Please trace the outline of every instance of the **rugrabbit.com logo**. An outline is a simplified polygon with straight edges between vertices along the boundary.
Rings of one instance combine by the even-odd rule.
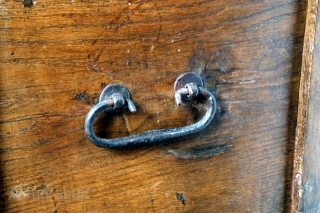
[[[64,200],[82,200],[89,199],[89,193],[88,189],[75,189],[74,187],[70,188],[63,187],[62,189],[58,190],[57,189],[51,190],[46,188],[42,189],[23,189],[23,187],[18,186],[13,188],[10,191],[10,197],[18,200],[21,199],[30,199],[41,200],[42,202],[46,202],[52,199],[59,201]]]

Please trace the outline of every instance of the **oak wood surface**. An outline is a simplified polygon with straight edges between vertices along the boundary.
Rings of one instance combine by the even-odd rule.
[[[320,190],[319,183],[320,179],[319,154],[320,149],[319,145],[320,133],[319,129],[320,123],[320,107],[319,109],[320,98],[319,94],[320,90],[320,66],[319,62],[320,52],[320,23],[319,2],[316,0],[310,0],[308,3],[308,8],[305,35],[301,75],[299,97],[299,105],[297,117],[297,126],[295,144],[294,165],[292,185],[292,207],[291,212],[306,212],[315,213],[320,211]]]
[[[3,0],[1,4],[0,31],[1,111],[1,143],[0,147],[1,169],[1,211],[7,212],[284,212],[290,209],[290,193],[292,176],[294,143],[300,74],[307,5],[305,1],[282,0],[264,1],[235,0],[225,1],[191,0],[161,1],[38,1],[34,6],[30,0],[25,2]],[[129,89],[138,111],[134,114],[126,113],[106,119],[102,117],[96,124],[99,135],[112,138],[131,135],[153,129],[176,127],[193,123],[203,115],[205,108],[203,104],[175,106],[173,94],[173,84],[178,75],[188,71],[198,72],[205,81],[205,86],[216,95],[218,103],[218,112],[213,122],[202,132],[189,137],[131,150],[105,150],[95,147],[85,137],[83,125],[86,114],[97,101],[100,93],[107,83],[122,83]]]

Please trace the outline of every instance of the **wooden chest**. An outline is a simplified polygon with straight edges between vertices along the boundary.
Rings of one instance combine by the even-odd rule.
[[[204,0],[139,0],[111,0],[17,1],[3,0],[0,5],[0,24],[1,136],[0,154],[1,164],[1,212],[224,212],[320,212],[319,195],[316,184],[320,174],[317,169],[312,169],[303,161],[320,149],[319,145],[311,146],[307,156],[304,151],[306,140],[310,90],[310,78],[319,83],[319,76],[309,74],[318,67],[312,55],[318,51],[316,32],[318,1],[274,0],[232,0],[226,1]],[[99,118],[96,124],[97,134],[105,138],[115,138],[138,134],[150,130],[179,127],[197,122],[203,115],[206,109],[204,103],[190,103],[177,107],[174,100],[173,84],[176,78],[184,72],[196,72],[201,76],[207,89],[213,93],[217,100],[217,112],[212,122],[201,132],[185,137],[125,150],[102,149],[95,146],[86,138],[84,131],[84,121],[88,112],[98,101],[101,92],[107,84],[123,84],[130,90],[132,101],[136,104],[137,112],[133,114],[127,111],[118,115]],[[312,115],[314,128],[318,125],[319,110],[316,106]],[[319,132],[315,128],[310,139],[312,144]],[[319,99],[316,92],[310,103],[316,103]],[[305,175],[314,170],[311,182]],[[318,161],[312,158],[309,165],[317,165]],[[309,190],[312,196],[305,195]]]

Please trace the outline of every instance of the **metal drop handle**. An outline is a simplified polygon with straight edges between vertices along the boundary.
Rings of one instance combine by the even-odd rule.
[[[190,101],[195,100],[198,96],[202,96],[207,100],[208,108],[203,118],[194,124],[188,126],[166,129],[152,130],[134,135],[115,139],[105,139],[97,136],[94,131],[93,125],[96,117],[100,112],[115,113],[123,112],[128,107],[131,112],[136,112],[136,108],[130,98],[129,92],[123,85],[117,84],[110,84],[104,89],[100,96],[99,103],[92,108],[87,115],[85,122],[85,133],[88,139],[95,145],[102,148],[115,149],[119,149],[145,145],[193,134],[202,130],[212,121],[216,111],[216,101],[212,93],[203,87],[203,82],[201,78],[198,74],[191,72],[185,73],[178,77],[174,85],[176,105],[181,105],[182,101]]]

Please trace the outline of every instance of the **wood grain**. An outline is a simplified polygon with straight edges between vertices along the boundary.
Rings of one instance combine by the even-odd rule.
[[[1,143],[0,147],[1,167],[1,212],[251,212],[283,212],[289,210],[294,143],[303,39],[305,28],[306,3],[302,1],[284,0],[262,1],[243,0],[217,1],[200,0],[152,1],[37,1],[36,5],[26,7],[19,1],[3,0],[1,4],[0,54],[1,86]],[[176,107],[173,95],[173,84],[178,75],[188,71],[198,72],[205,81],[205,86],[214,93],[218,101],[218,113],[213,122],[202,132],[193,136],[137,149],[117,151],[100,149],[92,145],[85,137],[83,126],[86,114],[96,102],[104,86],[111,83],[122,83],[128,88],[137,107],[137,114],[127,113],[97,122],[99,134],[111,138],[134,134],[152,129],[176,127],[193,123],[203,115],[205,109],[201,103]]]
[[[319,163],[319,150],[320,152],[319,141],[320,136],[319,131],[320,110],[319,107],[320,100],[319,96],[320,86],[320,66],[318,59],[320,56],[320,23],[319,2],[311,0],[308,3],[308,9],[305,35],[303,59],[300,84],[299,101],[296,136],[295,143],[296,145],[294,157],[294,168],[292,184],[292,207],[291,212],[319,212],[320,210],[319,182],[320,178]]]

